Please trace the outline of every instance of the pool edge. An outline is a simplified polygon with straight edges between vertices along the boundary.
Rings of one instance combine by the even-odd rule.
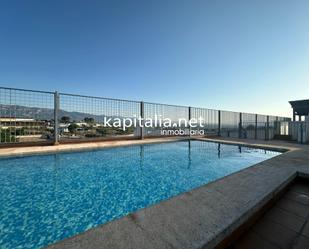
[[[270,159],[248,168],[251,171],[246,173],[247,169],[217,180],[211,183],[201,186],[200,188],[189,191],[165,201],[161,202],[150,207],[139,210],[136,212],[119,219],[99,226],[74,236],[52,244],[45,248],[75,248],[89,240],[88,248],[109,248],[105,246],[112,244],[114,248],[122,248],[116,245],[119,241],[128,242],[126,235],[130,234],[134,237],[134,231],[139,227],[143,227],[144,235],[140,234],[136,237],[142,237],[142,240],[137,239],[132,245],[133,248],[141,242],[137,241],[143,241],[147,238],[151,240],[152,236],[149,237],[149,232],[154,230],[145,223],[145,219],[152,220],[155,218],[148,215],[150,209],[160,209],[165,210],[167,206],[174,206],[181,203],[190,196],[194,195],[198,197],[198,191],[206,192],[213,191],[220,195],[224,194],[220,189],[220,184],[228,179],[237,177],[237,175],[247,173],[257,177],[256,172],[251,172],[253,168],[265,167],[265,164],[271,167],[272,163],[276,165],[271,170],[275,170],[278,165],[272,161],[274,159]],[[264,189],[264,194],[253,199],[255,205],[247,206],[247,210],[243,210],[240,216],[237,217],[228,224],[221,224],[221,228],[216,231],[209,231],[210,234],[215,233],[211,236],[205,236],[205,239],[193,239],[187,236],[185,241],[189,241],[191,245],[184,248],[214,248],[235,230],[240,226],[264,204],[276,195],[280,188],[280,186],[284,186],[294,179],[299,172],[308,175],[308,167],[304,170],[300,169],[305,165],[298,165],[302,163],[295,160],[295,153],[302,153],[305,151],[297,146],[285,145],[284,148],[289,153],[284,153],[284,159],[279,159],[279,163],[285,163],[283,168],[286,172],[277,181],[272,187],[268,186]],[[129,223],[135,217],[132,223],[132,232],[128,231],[119,234],[117,238],[107,238],[102,242],[99,237],[90,243],[92,237],[91,233],[100,234],[103,236],[109,231],[113,230],[117,233],[122,226],[121,223]],[[170,238],[172,241],[167,240],[164,235],[160,236],[160,230],[155,229],[155,233],[158,237],[152,238],[157,240],[157,243],[150,243],[148,248],[158,248],[154,245],[160,244],[160,248],[170,248],[169,245],[178,244]],[[194,212],[195,206],[186,208],[181,212]],[[232,141],[219,141],[223,143],[235,144],[240,145],[239,142],[235,143]],[[169,212],[158,212],[162,215],[168,216],[171,208]],[[259,145],[250,144],[251,147],[261,148]],[[248,143],[242,143],[241,146],[248,146]],[[209,141],[219,142],[217,140],[207,139]],[[264,149],[271,149],[268,144]],[[263,174],[263,170],[259,169],[259,173]],[[274,148],[279,148],[275,145],[270,145]],[[309,151],[306,146],[305,154]],[[163,227],[168,224],[161,223]],[[214,216],[220,216],[219,212]],[[209,211],[213,212],[215,210],[211,209]],[[259,181],[263,182],[262,177]],[[286,157],[291,158],[288,161]],[[194,223],[190,225],[195,227]],[[177,208],[173,211],[177,212]],[[207,209],[208,206],[203,207]]]

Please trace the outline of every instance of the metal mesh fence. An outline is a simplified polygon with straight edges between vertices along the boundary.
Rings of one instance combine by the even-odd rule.
[[[123,137],[130,138],[139,136],[139,128],[134,126],[134,124],[126,123],[127,127],[124,131],[123,126],[123,118],[138,118],[140,114],[140,102],[123,100],[112,99],[68,94],[63,94],[59,93],[59,129],[60,141],[63,140],[89,139],[110,137]]]
[[[240,134],[242,138],[256,139],[256,120],[257,116],[256,114],[248,113],[242,113],[242,126],[241,134]]]
[[[205,135],[220,135],[225,137],[259,139],[271,139],[276,134],[280,134],[282,127],[281,123],[291,120],[288,118],[227,111],[220,111],[211,109],[172,105],[116,99],[51,92],[36,91],[21,89],[6,88],[0,87],[0,133],[1,137],[0,145],[29,142],[50,142],[59,140],[59,142],[84,140],[122,138],[135,138],[167,135],[189,135],[190,130],[192,135],[196,135],[195,131],[202,130]],[[195,119],[197,126],[189,128],[188,120]],[[144,128],[140,127],[138,121],[140,117],[144,118],[143,124]],[[180,130],[184,130],[184,134],[176,133]],[[131,123],[134,118],[137,123]],[[55,114],[57,118],[54,122]],[[166,119],[171,121],[166,123]]]
[[[267,130],[267,116],[265,115],[258,115],[257,118],[257,139],[267,139],[266,128]]]
[[[54,129],[53,121],[54,113],[54,94],[50,92],[32,91],[19,89],[5,88],[0,88],[0,144],[34,142],[41,142],[48,141],[53,139]]]
[[[278,121],[278,117],[274,116],[268,116],[268,135],[267,139],[273,139],[275,135],[279,133],[280,130]]]
[[[238,138],[239,136],[239,131],[240,117],[240,113],[236,112],[226,111],[221,111],[221,136],[227,137]]]
[[[217,110],[202,108],[191,108],[191,118],[194,119],[198,120],[198,123],[202,125],[201,127],[197,127],[196,129],[200,129],[204,130],[204,134],[209,135],[217,135],[219,131],[219,111]]]
[[[242,121],[241,138],[262,139],[272,139],[274,136],[276,132],[277,128],[277,123],[278,117],[274,116],[269,116],[256,114],[242,113]]]
[[[174,131],[178,130],[180,128],[187,132],[189,130],[185,124],[185,120],[188,120],[189,114],[189,108],[184,106],[169,105],[145,102],[144,105],[144,113],[145,123],[144,134],[147,138],[147,136],[159,136],[164,135],[175,135]],[[171,119],[171,127],[163,127],[168,123],[166,119]],[[150,128],[150,121],[146,125],[146,121],[152,119],[153,124],[156,122],[157,125],[152,125]],[[161,120],[162,124],[161,125],[155,120]]]

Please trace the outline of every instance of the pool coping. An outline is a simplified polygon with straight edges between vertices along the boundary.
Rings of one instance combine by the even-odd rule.
[[[48,249],[73,248],[213,248],[230,235],[283,189],[299,175],[309,175],[309,146],[270,141],[267,142],[244,140],[193,138],[199,140],[252,147],[263,149],[275,149],[287,152],[202,186],[128,215],[124,217],[96,227],[71,237],[47,246]],[[135,144],[149,144],[149,140],[138,140],[144,142]],[[167,139],[163,139],[151,142],[160,142],[167,141]],[[130,143],[125,145],[134,145]],[[124,146],[118,144],[115,146]],[[177,141],[173,139],[169,141]]]
[[[182,137],[168,137],[164,138],[146,138],[142,140],[118,140],[108,141],[90,142],[70,144],[47,145],[18,147],[0,148],[0,159],[5,158],[19,157],[41,155],[59,153],[64,153],[77,152],[98,150],[106,148],[129,146],[148,144],[159,143],[163,143],[179,141],[198,140],[205,140],[204,138]],[[207,138],[206,140],[212,142],[225,144],[232,145],[237,145],[254,148],[265,149],[281,152],[285,152],[289,150],[286,147],[270,146],[265,147],[265,145],[253,145],[249,143],[241,142],[232,142],[220,139]]]
[[[148,138],[141,140],[114,140],[110,141],[90,142],[71,144],[46,145],[40,146],[18,147],[0,148],[0,159],[4,158],[21,157],[27,156],[42,155],[58,153],[62,153],[77,152],[98,150],[101,149],[118,147],[140,145],[147,144],[162,143],[188,140],[188,138],[178,137],[170,137],[166,138]]]

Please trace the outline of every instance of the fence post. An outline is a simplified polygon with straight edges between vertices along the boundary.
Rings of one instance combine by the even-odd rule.
[[[255,114],[255,139],[257,139],[257,128],[258,118],[258,114]]]
[[[266,139],[264,140],[269,140],[269,116],[267,115],[266,130],[265,129]]]
[[[191,108],[189,105],[188,110],[188,122],[189,122],[190,122],[191,118]],[[191,137],[191,127],[189,123],[188,123],[189,126],[189,137]]]
[[[301,137],[300,135],[301,143],[304,143],[303,132],[304,134],[303,129],[303,122],[300,122],[301,128],[300,126]]]
[[[142,120],[141,122],[140,133],[140,139],[144,139],[144,103],[142,100],[140,103],[140,116]]]
[[[274,135],[279,135],[280,134],[279,127],[279,120],[278,116],[276,116],[276,120],[274,124]]]
[[[242,136],[242,114],[240,111],[239,116],[239,138],[243,137]]]
[[[59,93],[56,91],[55,90],[54,97],[54,145],[58,145],[59,143],[59,112]]]
[[[218,136],[221,136],[221,112],[222,111],[218,110]]]

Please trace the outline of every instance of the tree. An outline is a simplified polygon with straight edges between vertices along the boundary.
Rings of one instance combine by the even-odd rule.
[[[25,129],[26,131],[25,127],[20,127],[22,128],[19,128],[15,130],[15,134],[18,136],[25,135]]]
[[[61,117],[61,122],[64,123],[69,123],[70,121],[70,117],[66,116],[62,116],[64,117]]]
[[[70,124],[68,127],[69,132],[72,134],[76,132],[76,130],[79,126],[77,124],[73,123],[74,124]]]
[[[0,129],[0,142],[16,142],[16,137],[12,135],[9,129]]]
[[[84,120],[84,122],[89,123],[94,123],[94,118],[89,117],[85,117]]]
[[[98,129],[97,127],[97,132],[102,136],[106,136],[108,132],[108,129],[105,127],[99,127]]]

